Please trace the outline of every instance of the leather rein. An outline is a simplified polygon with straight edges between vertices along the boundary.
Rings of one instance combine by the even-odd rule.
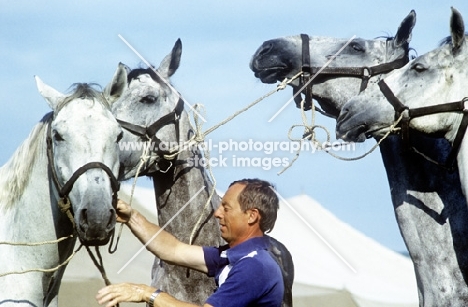
[[[131,123],[118,119],[117,120],[121,127],[125,129],[131,133],[140,137],[145,141],[150,140],[152,144],[152,151],[161,158],[159,161],[155,161],[159,164],[159,168],[162,172],[166,172],[172,165],[171,162],[164,158],[163,156],[173,154],[169,149],[163,149],[161,145],[164,142],[156,136],[156,133],[163,127],[169,124],[175,124],[176,137],[179,141],[180,130],[179,125],[179,121],[181,114],[184,109],[184,100],[180,97],[173,111],[163,116],[157,120],[147,127]],[[166,164],[163,168],[160,164]],[[166,171],[162,171],[164,168]]]
[[[401,57],[391,62],[379,64],[371,67],[366,66],[360,67],[312,67],[311,65],[309,45],[310,37],[306,34],[301,34],[302,46],[302,73],[299,87],[294,86],[293,91],[294,99],[297,107],[301,108],[302,97],[297,94],[299,90],[310,82],[310,85],[305,87],[305,93],[304,110],[310,110],[312,107],[312,84],[309,80],[320,71],[320,75],[351,77],[361,78],[360,92],[364,91],[368,84],[369,79],[374,76],[390,72],[395,69],[399,69],[409,62],[409,56],[408,51]]]
[[[416,108],[410,108],[402,103],[395,95],[382,78],[378,84],[381,91],[388,101],[393,107],[395,111],[395,118],[403,117],[400,122],[402,140],[403,140],[405,150],[410,149],[409,142],[409,124],[411,119],[423,116],[448,112],[459,112],[463,113],[462,119],[458,128],[456,135],[452,144],[452,149],[446,159],[445,163],[441,164],[441,166],[446,168],[452,172],[456,166],[456,158],[458,153],[464,136],[468,126],[468,110],[464,104],[468,101],[468,97],[464,97],[461,101],[449,102],[441,104]]]

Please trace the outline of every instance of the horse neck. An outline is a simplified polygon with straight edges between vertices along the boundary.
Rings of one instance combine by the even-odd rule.
[[[64,224],[57,206],[57,198],[54,186],[50,178],[47,155],[46,134],[48,122],[48,114],[40,123],[36,125],[29,136],[16,151],[12,157],[0,170],[0,188],[1,192],[0,203],[0,216],[15,215],[15,220],[22,221],[23,225],[13,229],[18,229],[18,235],[27,238],[27,241],[32,241],[46,235],[47,234],[41,234],[41,230],[47,231],[48,240],[56,238],[57,234],[67,231],[67,235],[72,234],[72,229]],[[29,225],[31,228],[31,233],[26,232]],[[41,223],[41,227],[38,227],[37,223]]]
[[[214,211],[217,207],[220,201],[212,182],[207,173],[207,170],[194,161],[199,161],[203,157],[197,148],[182,151],[173,162],[174,166],[169,169],[166,173],[157,173],[152,175],[153,182],[157,205],[159,225],[163,226],[173,218],[173,220],[167,225],[166,230],[177,237],[181,240],[188,243],[194,228],[196,233],[195,242],[199,245],[219,245],[221,241],[218,222],[213,216]],[[182,122],[181,125],[181,135],[189,135],[190,131],[186,123]]]
[[[466,137],[464,137],[460,145],[459,151],[457,157],[458,170],[459,172],[461,187],[464,194],[468,199],[468,145],[468,141]],[[466,131],[465,134],[466,136]]]
[[[49,180],[48,165],[46,152],[45,131],[40,125],[47,126],[41,122],[33,131],[30,136],[16,152],[12,158],[0,171],[0,177],[3,181],[0,188],[3,192],[0,205],[0,241],[38,243],[54,240],[58,237],[67,236],[72,233],[72,229],[62,222],[61,214],[57,207],[56,197],[50,193],[54,188]],[[26,247],[7,244],[1,245],[0,252],[2,259],[0,263],[0,273],[23,271],[27,269],[47,269],[56,267],[71,255],[75,239],[70,239],[58,244],[42,244]],[[33,273],[8,275],[0,278],[0,301],[15,298],[27,301],[36,306],[48,305],[56,300],[58,289],[65,267],[51,273]],[[26,159],[26,153],[34,156]],[[14,186],[8,186],[9,182]]]
[[[8,209],[15,206],[23,195],[24,191],[32,181],[41,181],[45,176],[34,178],[33,175],[39,170],[34,167],[48,164],[44,161],[45,143],[45,133],[47,125],[46,118],[34,127],[28,137],[15,152],[7,163],[0,168],[0,208]]]
[[[400,136],[392,136],[381,143],[380,148],[390,187],[395,214],[403,239],[414,262],[420,297],[420,301],[437,302],[438,306],[463,306],[457,304],[468,296],[468,287],[466,282],[468,275],[468,245],[466,241],[468,234],[468,210],[465,197],[462,192],[458,172],[450,172],[413,152],[405,152]],[[412,137],[412,141],[423,152],[431,157],[444,159],[452,147],[445,139],[436,139],[419,135]],[[453,290],[448,293],[442,289],[448,287]],[[443,253],[434,253],[434,250],[443,250]]]

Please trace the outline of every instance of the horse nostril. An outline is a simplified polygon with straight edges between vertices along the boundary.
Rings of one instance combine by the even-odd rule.
[[[83,209],[80,211],[79,222],[79,226],[82,231],[85,233],[89,226],[88,223],[87,213],[87,209]]]
[[[110,214],[108,222],[106,227],[108,230],[112,230],[114,228],[116,221],[116,213],[115,209],[110,209]]]
[[[263,56],[268,54],[273,48],[273,43],[269,42],[265,42],[262,46],[262,47],[259,53],[259,56]]]

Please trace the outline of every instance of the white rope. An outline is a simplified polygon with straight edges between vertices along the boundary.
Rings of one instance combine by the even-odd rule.
[[[151,147],[151,139],[148,138],[147,142],[145,142],[145,146],[141,156],[140,157],[140,161],[137,167],[137,168],[132,185],[131,190],[129,197],[130,197],[129,200],[128,205],[131,207],[136,186],[139,175],[143,166],[148,162],[151,157],[152,156],[148,153]],[[121,223],[119,229],[118,235],[117,236],[115,249],[114,252],[116,250],[123,230],[123,223]]]
[[[55,240],[46,241],[38,242],[16,242],[0,241],[0,245],[4,245],[21,246],[37,246],[51,244],[55,244],[65,240],[73,237],[73,234],[66,237],[62,237]]]
[[[242,109],[237,111],[233,114],[224,120],[208,129],[204,132],[201,131],[201,124],[194,127],[195,132],[193,137],[186,141],[182,146],[178,145],[174,147],[171,154],[164,155],[164,158],[169,160],[175,158],[178,154],[191,146],[203,143],[207,135],[222,126],[236,117],[242,113],[248,110],[266,98],[281,90],[285,89],[287,85],[300,76],[303,73],[301,72],[294,76],[290,79],[285,78],[275,89],[267,93],[254,101]],[[194,116],[195,119],[199,116]]]
[[[276,174],[281,175],[285,171],[291,167],[294,162],[298,159],[301,151],[303,142],[308,140],[313,143],[313,147],[314,146],[320,150],[323,150],[334,158],[345,161],[355,161],[361,159],[365,157],[374,151],[381,143],[385,139],[391,134],[399,130],[400,129],[395,127],[398,125],[402,118],[402,114],[389,128],[389,129],[381,139],[368,151],[361,155],[354,157],[349,158],[340,156],[333,153],[326,149],[331,145],[325,145],[315,138],[315,129],[319,128],[320,129],[324,130],[327,136],[326,139],[325,144],[330,144],[330,133],[326,127],[319,125],[315,125],[315,106],[316,105],[312,104],[311,114],[311,122],[310,126],[307,122],[307,119],[304,108],[304,99],[301,102],[301,112],[302,124],[298,125],[292,125],[288,133],[288,137],[290,141],[295,142],[300,142],[300,146],[291,162],[286,166],[279,172]],[[300,139],[295,139],[291,137],[292,130],[297,127],[304,127],[304,137]],[[344,146],[348,143],[343,143]]]
[[[54,272],[61,268],[61,267],[66,266],[80,249],[81,249],[82,245],[80,245],[65,261],[55,267],[47,269],[38,268],[34,269],[30,269],[19,271],[14,271],[3,273],[0,274],[0,278],[6,276],[16,274],[16,275],[21,274],[23,274],[33,272],[38,272],[49,273]],[[48,242],[52,242],[50,241],[45,241]],[[46,244],[50,244],[52,243],[48,243]],[[17,244],[13,244],[11,245],[15,245]]]
[[[194,105],[192,114],[195,122],[195,126],[191,125],[190,120],[189,122],[194,132],[193,136],[182,144],[176,146],[172,149],[170,154],[165,154],[163,158],[170,160],[174,159],[179,154],[183,151],[196,145],[204,152],[206,167],[213,185],[206,202],[196,223],[193,228],[190,236],[189,243],[192,244],[196,233],[203,221],[204,212],[208,208],[216,189],[216,180],[214,176],[210,162],[210,152],[204,142],[207,135],[230,121],[242,113],[245,112],[266,98],[281,90],[285,89],[287,85],[300,76],[303,73],[301,72],[289,79],[285,79],[273,90],[255,100],[245,107],[239,110],[219,123],[213,126],[204,132],[202,132],[202,125],[199,120],[199,116],[200,112],[197,112],[204,106],[200,104]]]
[[[210,154],[209,149],[205,146],[204,142],[207,135],[222,126],[236,117],[240,114],[246,111],[266,98],[281,90],[285,89],[287,85],[300,76],[303,73],[301,72],[289,79],[285,79],[273,90],[257,99],[242,109],[236,112],[224,120],[210,128],[204,132],[202,132],[202,125],[199,120],[199,112],[195,112],[204,106],[197,104],[192,108],[195,125],[194,127],[189,120],[189,123],[195,133],[190,139],[184,142],[180,142],[169,151],[171,153],[163,155],[163,158],[167,160],[173,160],[182,152],[196,145],[203,150],[209,175],[213,185],[202,211],[190,235],[190,244],[193,244],[194,237],[203,220],[203,214],[211,201],[216,189],[216,181],[210,163]],[[148,153],[150,142],[149,142],[142,154],[132,188],[130,199],[130,206],[138,176],[142,166],[146,163],[151,156]],[[122,229],[122,224],[118,235],[120,236]]]
[[[212,182],[212,188],[205,203],[197,221],[194,226],[190,235],[189,242],[190,245],[193,244],[195,236],[203,221],[204,213],[209,206],[216,189],[216,180],[214,176],[210,162],[210,152],[207,146],[205,146],[204,137],[199,135],[194,138],[201,141],[199,144],[201,144],[200,148],[203,150],[205,158],[206,166],[208,172],[209,178]],[[197,103],[194,107],[192,115],[194,119],[195,125],[195,134],[199,134],[202,129],[202,125],[199,119],[198,114],[200,114],[200,108],[203,108],[203,106]],[[198,112],[194,111],[198,109]]]
[[[151,146],[151,139],[145,143],[145,147],[140,158],[140,162],[137,168],[136,174],[133,182],[130,196],[129,205],[131,206],[136,185],[137,179],[142,168],[147,162],[151,156],[148,153]],[[3,273],[0,274],[0,278],[1,277],[14,274],[22,274],[30,272],[43,272],[47,273],[56,271],[61,267],[66,265],[70,262],[74,255],[78,252],[82,245],[75,251],[64,262],[53,268],[47,269],[43,269],[39,268],[35,269],[30,269],[22,271],[15,271]],[[40,242],[16,242],[0,241],[0,245],[25,246],[39,246],[49,244],[55,244],[65,240],[74,237],[71,235],[67,237],[62,237],[55,240],[52,240]],[[123,229],[123,224],[121,224],[118,235],[116,246],[116,248]]]

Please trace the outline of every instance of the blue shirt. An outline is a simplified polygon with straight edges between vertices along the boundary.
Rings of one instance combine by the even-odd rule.
[[[282,304],[284,289],[282,275],[279,267],[268,251],[269,242],[268,237],[254,237],[232,248],[227,245],[218,248],[214,247],[203,247],[205,260],[208,270],[208,276],[215,277],[216,284],[219,288],[205,302],[215,307],[245,307],[249,306],[278,307]]]

